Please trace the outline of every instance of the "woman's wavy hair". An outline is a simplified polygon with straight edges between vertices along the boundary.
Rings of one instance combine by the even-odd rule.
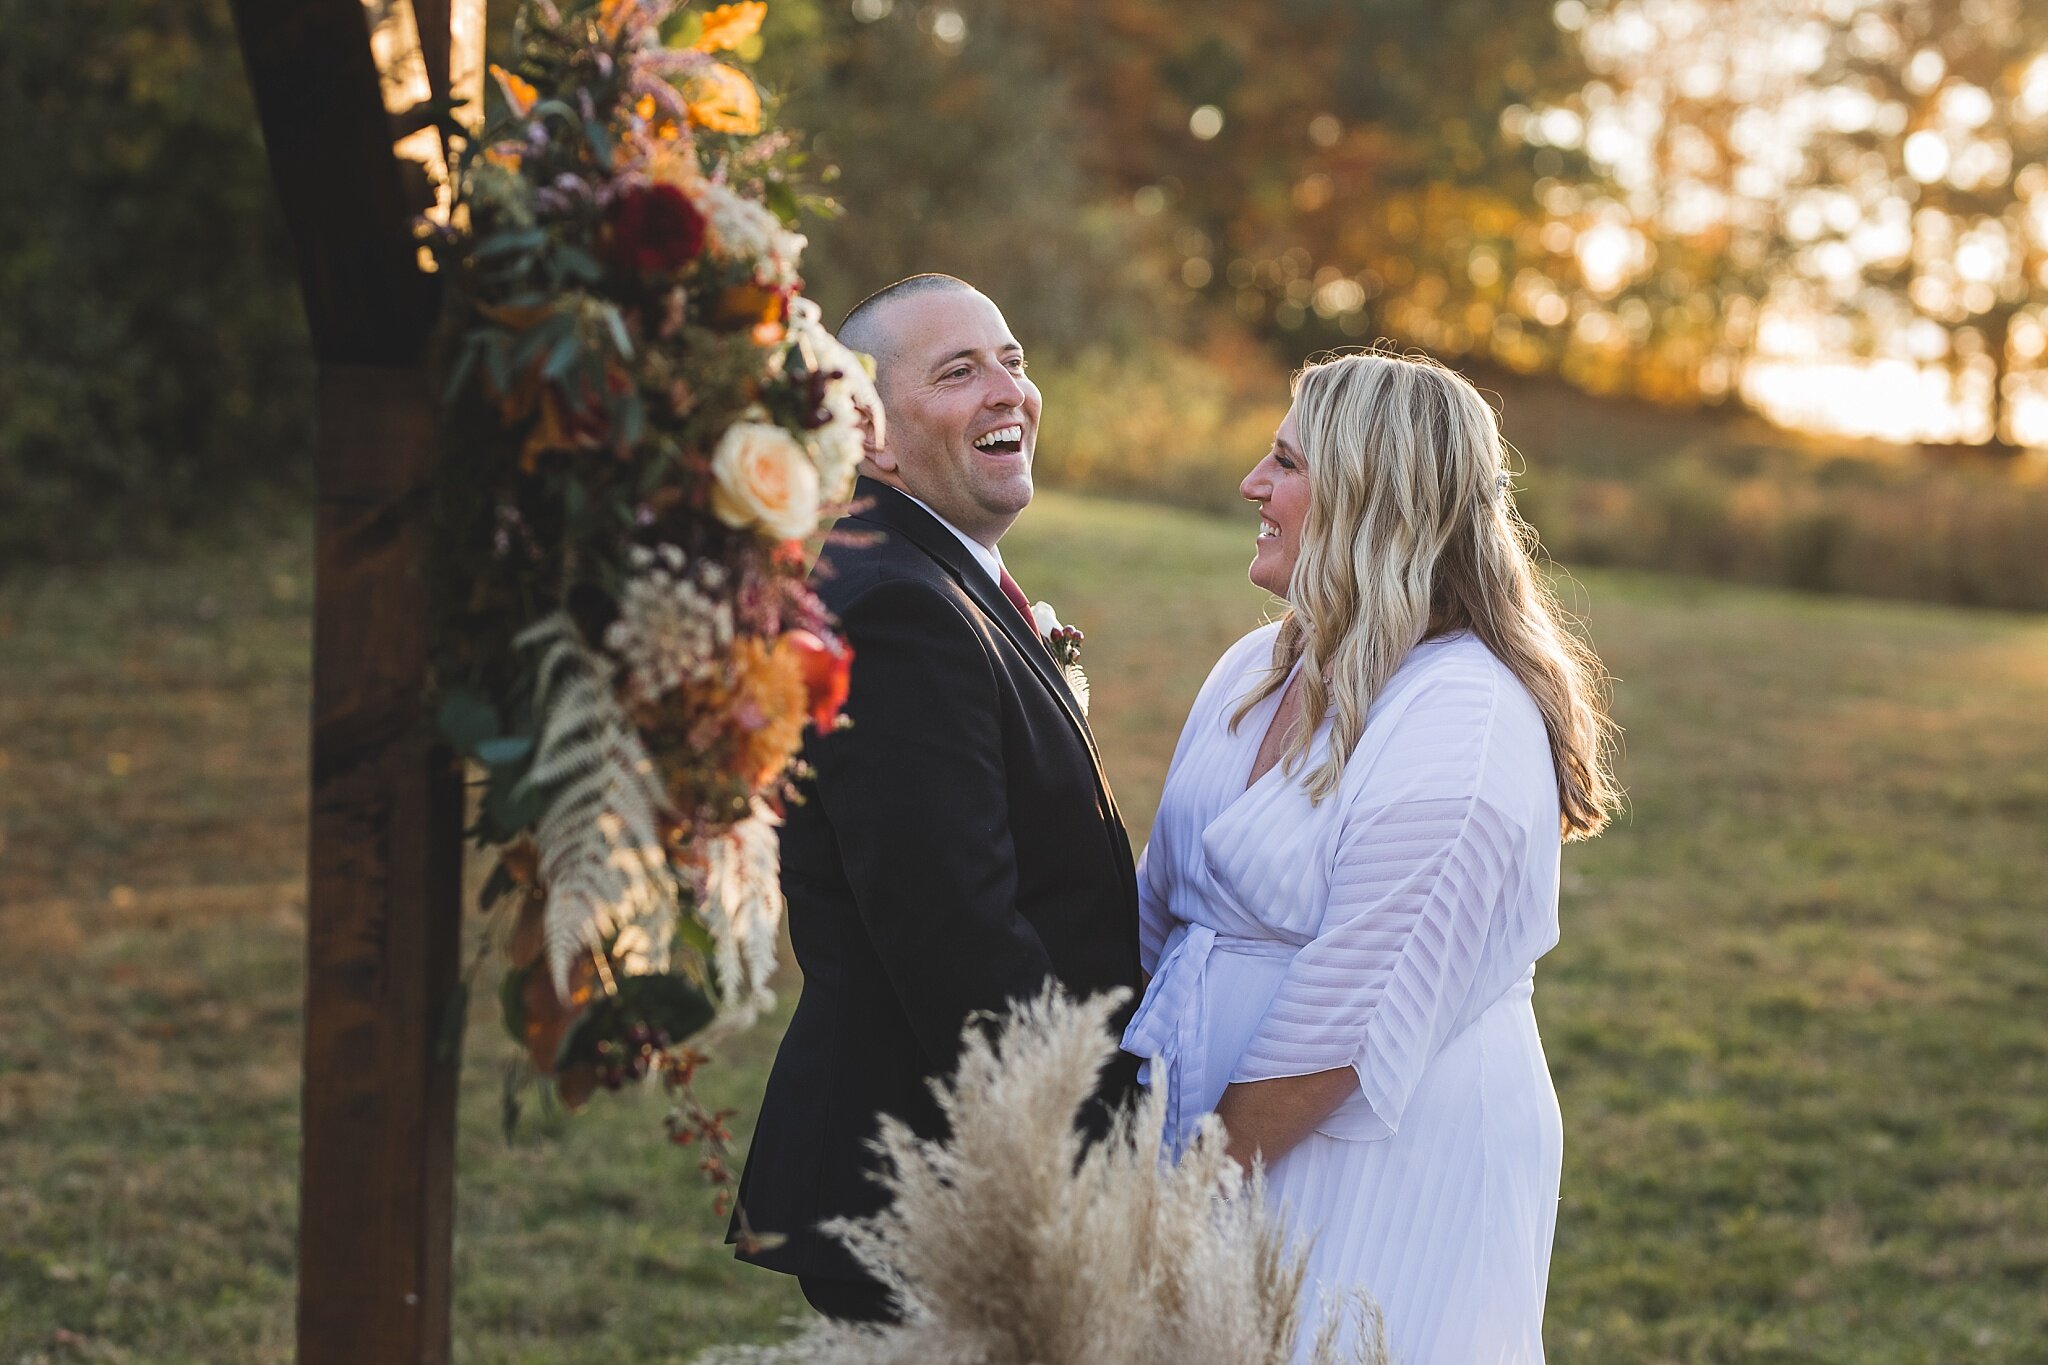
[[[1312,495],[1270,671],[1233,717],[1233,726],[1279,688],[1303,656],[1302,714],[1281,761],[1290,775],[1307,760],[1318,728],[1335,709],[1328,754],[1304,782],[1314,802],[1334,792],[1365,726],[1369,706],[1410,651],[1424,639],[1469,629],[1520,679],[1542,712],[1552,752],[1564,838],[1588,837],[1603,829],[1622,798],[1610,767],[1616,729],[1607,712],[1608,675],[1535,567],[1536,535],[1513,509],[1496,416],[1471,383],[1428,357],[1376,350],[1314,359],[1293,377],[1294,407]]]

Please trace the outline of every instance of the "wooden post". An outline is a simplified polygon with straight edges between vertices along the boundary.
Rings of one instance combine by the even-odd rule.
[[[434,414],[421,360],[435,308],[434,280],[418,271],[407,200],[359,0],[231,0],[277,188],[298,250],[304,298],[319,364],[313,738],[299,1259],[298,1358],[302,1365],[440,1365],[449,1358],[454,1126],[458,1058],[441,1043],[459,972],[461,790],[457,768],[429,739],[425,723],[429,620],[422,576]],[[448,3],[440,2],[438,47],[445,63]]]

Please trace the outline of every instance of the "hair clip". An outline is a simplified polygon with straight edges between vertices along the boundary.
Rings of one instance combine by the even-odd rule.
[[[1511,482],[1510,474],[1502,472],[1497,475],[1495,488],[1496,496],[1504,495],[1508,492]]]

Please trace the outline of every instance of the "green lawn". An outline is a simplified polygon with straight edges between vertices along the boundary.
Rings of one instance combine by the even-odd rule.
[[[1547,1333],[1556,1362],[2040,1362],[2048,1333],[2048,622],[1602,574],[1574,590],[1619,686],[1632,812],[1605,838],[1567,852],[1563,944],[1542,964],[1537,1002],[1565,1115],[1568,1153]],[[0,936],[11,964],[0,990],[0,1361],[236,1365],[290,1359],[309,587],[304,535],[162,565],[0,587]],[[498,1085],[510,1048],[484,1006],[469,1035],[460,1164],[455,1358],[463,1363],[685,1361],[705,1342],[770,1337],[801,1305],[782,1279],[731,1264],[689,1158],[660,1141],[658,1096],[531,1120],[513,1147],[498,1135]],[[1260,618],[1261,597],[1243,584],[1251,524],[1047,494],[1005,547],[1022,583],[1087,630],[1097,718],[1126,812],[1141,837],[1183,710],[1217,652]],[[709,1088],[746,1105],[773,1049],[768,1027],[729,1046]]]

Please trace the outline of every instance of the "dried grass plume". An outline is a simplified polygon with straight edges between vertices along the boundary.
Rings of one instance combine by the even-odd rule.
[[[1115,1045],[1107,1026],[1121,993],[1077,1003],[1053,989],[1011,1013],[994,1039],[970,1025],[957,1077],[933,1087],[952,1129],[947,1142],[926,1142],[887,1118],[876,1141],[892,1203],[875,1218],[827,1225],[896,1296],[904,1322],[879,1328],[819,1321],[793,1342],[773,1347],[722,1348],[699,1359],[703,1365],[1285,1365],[1291,1361],[1385,1365],[1387,1357],[1378,1310],[1362,1293],[1331,1306],[1296,1356],[1306,1259],[1266,1207],[1262,1180],[1242,1181],[1212,1115],[1177,1165],[1163,1159],[1164,1095],[1157,1089],[1117,1121],[1107,1139],[1084,1148],[1075,1123]]]

